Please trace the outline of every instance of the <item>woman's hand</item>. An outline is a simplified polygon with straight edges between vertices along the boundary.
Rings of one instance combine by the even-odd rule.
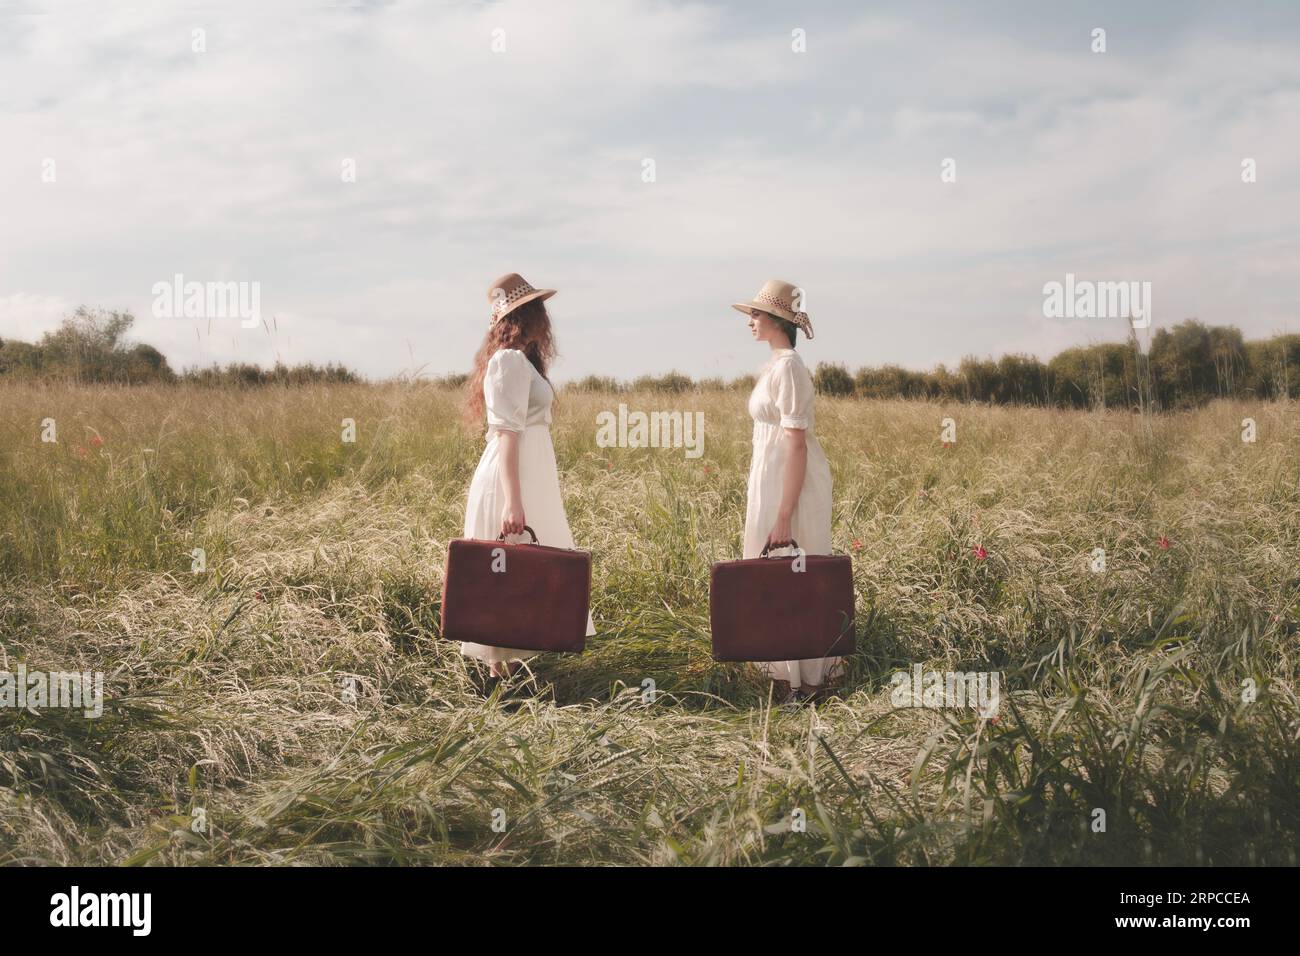
[[[508,536],[522,534],[526,523],[524,511],[521,502],[507,501],[502,514],[501,533]]]
[[[779,515],[767,538],[768,547],[774,548],[791,544],[791,518],[787,515]]]

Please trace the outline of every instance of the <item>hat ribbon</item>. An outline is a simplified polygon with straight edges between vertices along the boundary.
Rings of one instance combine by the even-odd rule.
[[[492,308],[490,315],[490,325],[494,325],[509,304],[530,293],[538,291],[533,287],[526,280],[509,292],[493,299]]]

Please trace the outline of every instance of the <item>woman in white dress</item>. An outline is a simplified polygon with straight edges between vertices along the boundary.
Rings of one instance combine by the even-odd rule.
[[[523,535],[525,524],[532,528],[541,544],[570,549],[574,544],[563,505],[554,451],[549,428],[554,391],[545,372],[556,350],[545,302],[556,290],[536,289],[515,272],[498,279],[489,290],[490,326],[476,357],[467,388],[465,416],[468,423],[477,424],[486,412],[487,443],[470,485],[463,531],[465,538],[496,539],[500,534]],[[506,677],[519,667],[518,662],[537,653],[532,651],[462,642],[461,653],[488,663],[493,677]],[[596,633],[589,615],[587,635]]]
[[[811,339],[812,326],[802,307],[803,291],[789,283],[771,280],[749,301],[732,305],[750,318],[748,324],[755,340],[769,344],[771,355],[758,376],[747,407],[754,421],[743,550],[743,558],[758,558],[767,544],[774,548],[795,542],[806,555],[831,553],[831,476],[828,461],[814,434],[813,379],[794,348],[799,328]],[[790,695],[809,696],[836,676],[843,657],[832,657],[774,662],[755,662],[772,680],[788,686]]]

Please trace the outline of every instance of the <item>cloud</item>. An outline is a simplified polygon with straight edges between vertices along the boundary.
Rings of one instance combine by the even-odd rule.
[[[57,328],[62,318],[75,310],[75,303],[58,296],[17,292],[0,297],[0,339],[13,338],[29,342],[37,340],[45,333]]]
[[[807,287],[819,338],[800,347],[810,359],[918,365],[1015,346],[1047,353],[1093,333],[1041,321],[1041,284],[1064,274],[1152,281],[1163,317],[1239,323],[1249,336],[1268,334],[1290,321],[1300,195],[1300,38],[1290,20],[1246,31],[1226,14],[1172,4],[1142,13],[1103,6],[1110,52],[1091,54],[1088,24],[1061,10],[1020,17],[890,4],[881,12],[611,0],[596,3],[273,5],[242,3],[199,11],[85,4],[38,16],[6,16],[0,36],[0,193],[9,226],[0,242],[0,335],[33,336],[36,302],[134,309],[139,338],[157,343],[177,365],[233,360],[345,361],[374,376],[422,365],[434,373],[465,368],[483,331],[486,284],[507,270],[562,290],[553,303],[564,359],[558,377],[681,369],[696,374],[735,374],[761,362],[725,305],[775,275]],[[149,317],[151,284],[179,272],[196,279],[259,281],[280,335]],[[1241,183],[1241,158],[1257,160],[1259,182]],[[955,158],[957,182],[940,182],[940,161]],[[807,53],[791,52],[792,28],[806,29]],[[57,160],[57,181],[40,182],[43,159]],[[192,52],[192,30],[205,30],[206,53]],[[655,182],[642,181],[643,160],[654,159]],[[344,161],[355,161],[356,182],[341,179]]]

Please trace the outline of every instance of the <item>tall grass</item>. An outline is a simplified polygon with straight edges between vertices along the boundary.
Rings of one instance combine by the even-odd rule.
[[[0,861],[76,863],[687,863],[691,864],[1294,863],[1300,776],[1294,654],[1300,622],[1300,432],[1294,403],[1223,404],[1143,422],[1132,414],[821,399],[817,429],[835,474],[835,549],[854,555],[860,650],[841,695],[815,707],[773,707],[765,682],[708,656],[708,564],[738,555],[750,444],[742,392],[565,391],[556,409],[555,435],[569,517],[579,545],[593,552],[596,636],[583,656],[536,659],[531,681],[495,689],[438,634],[441,567],[482,442],[458,429],[455,392],[422,384],[249,389],[203,387],[75,388],[0,384],[0,666],[106,672],[105,717],[0,711]],[[967,710],[895,709],[890,675],[913,666],[1002,672],[1005,699],[995,722]],[[705,411],[705,455],[692,461],[679,450],[597,448],[594,415],[617,406]],[[957,419],[958,443],[945,448],[938,432],[942,417]],[[1258,442],[1240,441],[1243,417],[1257,420]],[[40,441],[43,419],[55,419],[58,443]],[[341,442],[342,419],[356,421],[357,442]],[[1089,569],[1094,548],[1106,549],[1105,573]],[[206,571],[192,573],[193,549],[206,552]]]

